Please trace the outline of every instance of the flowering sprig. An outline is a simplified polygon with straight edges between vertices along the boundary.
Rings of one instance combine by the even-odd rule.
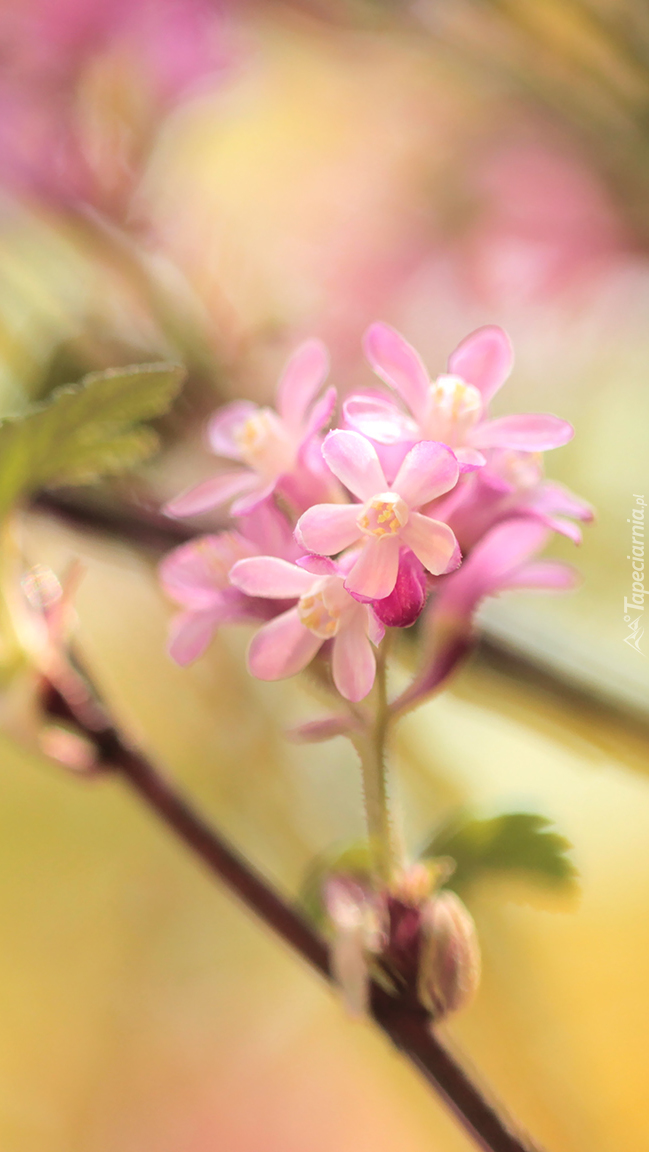
[[[206,481],[168,504],[166,513],[183,517],[230,504],[238,529],[199,539],[174,551],[161,565],[163,586],[186,611],[172,626],[171,654],[182,663],[201,653],[220,622],[261,622],[248,651],[249,670],[260,679],[278,680],[312,667],[337,700],[336,715],[302,728],[306,740],[347,734],[360,757],[368,827],[369,865],[363,877],[333,867],[323,889],[333,935],[332,960],[356,1006],[364,1002],[369,974],[389,976],[396,994],[410,996],[435,1018],[462,1005],[477,984],[479,956],[471,919],[456,895],[436,892],[441,863],[415,863],[403,859],[388,802],[386,743],[393,720],[440,688],[473,644],[475,610],[484,599],[510,589],[563,590],[575,586],[575,573],[567,564],[535,558],[553,530],[580,539],[574,520],[590,519],[590,507],[561,487],[542,478],[541,452],[568,443],[572,426],[552,414],[489,417],[487,404],[512,370],[512,349],[505,333],[492,325],[468,336],[450,356],[447,373],[432,382],[418,354],[387,324],[374,324],[363,342],[371,366],[390,391],[350,395],[343,404],[343,426],[322,435],[335,410],[335,390],[319,395],[329,367],[325,349],[315,340],[302,345],[290,360],[278,389],[277,411],[237,400],[211,418],[209,432],[212,450],[245,466]],[[410,686],[393,702],[388,699],[386,668],[388,639],[423,616],[420,666]],[[272,546],[259,545],[258,524],[281,524]]]

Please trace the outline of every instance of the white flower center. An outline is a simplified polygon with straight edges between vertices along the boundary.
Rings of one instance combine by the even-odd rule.
[[[363,507],[357,518],[357,523],[362,532],[369,536],[380,538],[397,535],[401,529],[408,522],[409,510],[405,502],[397,493],[388,492],[379,494],[367,502]]]
[[[425,434],[435,441],[440,441],[452,447],[464,444],[467,433],[478,421],[482,412],[482,397],[476,387],[463,381],[460,377],[445,375],[440,377],[430,385],[429,411],[426,422]]]
[[[295,448],[282,421],[271,409],[260,409],[241,424],[234,432],[234,438],[244,463],[253,468],[265,478],[272,479],[291,469],[295,459]]]
[[[338,575],[317,580],[308,592],[300,598],[297,607],[298,613],[301,623],[316,635],[324,639],[329,639],[337,634],[343,618],[349,611],[357,606],[343,586],[343,580]]]

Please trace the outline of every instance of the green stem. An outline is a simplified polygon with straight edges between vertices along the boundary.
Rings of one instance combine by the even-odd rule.
[[[396,858],[390,815],[387,787],[386,742],[389,719],[386,679],[386,652],[382,651],[378,657],[375,693],[376,712],[364,733],[351,737],[360,759],[363,789],[373,870],[378,883],[384,886],[392,881]]]

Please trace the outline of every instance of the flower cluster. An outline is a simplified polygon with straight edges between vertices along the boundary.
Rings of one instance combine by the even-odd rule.
[[[420,694],[441,683],[467,646],[474,611],[483,598],[511,588],[566,589],[576,579],[569,565],[534,559],[553,530],[579,541],[578,521],[591,519],[590,507],[559,485],[543,478],[541,452],[565,444],[573,434],[570,424],[548,413],[489,418],[488,403],[510,374],[513,356],[505,331],[489,325],[468,336],[449,357],[448,372],[432,381],[415,350],[390,326],[376,322],[364,336],[366,358],[383,385],[348,397],[342,404],[340,426],[326,433],[336,406],[335,388],[323,390],[328,373],[327,352],[319,341],[306,341],[292,357],[279,384],[276,410],[237,400],[213,416],[208,429],[212,451],[237,465],[169,502],[168,515],[191,516],[229,507],[235,529],[195,539],[166,556],[161,568],[163,588],[184,610],[172,621],[171,655],[185,664],[204,652],[217,626],[228,621],[262,622],[249,650],[249,670],[260,679],[275,680],[300,672],[319,654],[330,661],[334,685],[343,697],[357,703],[370,692],[375,678],[376,654],[387,628],[412,626],[430,601],[432,646],[413,690]]]

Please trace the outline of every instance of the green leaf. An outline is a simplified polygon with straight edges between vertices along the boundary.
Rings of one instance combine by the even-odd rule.
[[[569,841],[552,829],[552,821],[540,815],[528,813],[508,813],[488,819],[480,819],[464,816],[447,825],[436,834],[422,856],[449,856],[455,861],[456,867],[446,886],[458,891],[486,873],[518,873],[545,885],[569,887],[575,883],[578,873],[567,853],[572,847]]]
[[[299,903],[306,914],[317,926],[322,927],[325,920],[325,911],[322,896],[324,880],[333,873],[341,873],[364,883],[371,884],[371,860],[368,842],[356,842],[343,848],[334,849],[320,855],[313,862],[302,885],[299,895]]]
[[[161,415],[168,409],[178,393],[185,373],[183,368],[175,364],[157,363],[91,373],[77,384],[59,388],[41,405],[0,423],[0,515],[4,515],[18,499],[43,487],[90,483],[103,475],[118,473],[132,467],[155,451],[159,440],[151,429],[140,426],[142,422]]]

